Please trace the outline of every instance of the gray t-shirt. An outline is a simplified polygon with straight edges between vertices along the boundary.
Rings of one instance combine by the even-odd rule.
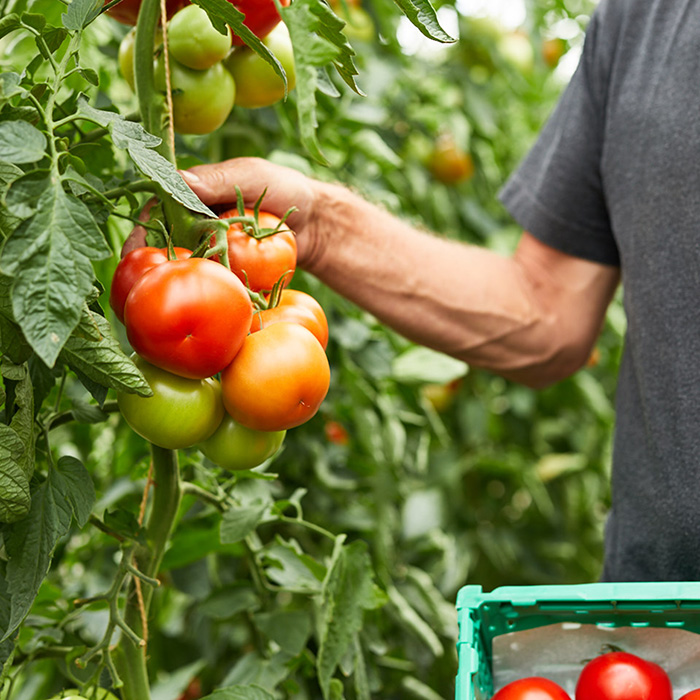
[[[501,193],[501,200],[522,227],[547,244],[569,254],[621,268],[624,303],[628,327],[616,398],[617,413],[612,476],[613,503],[606,530],[606,551],[603,580],[700,580],[700,0],[603,0],[590,21],[580,66],[532,150]]]

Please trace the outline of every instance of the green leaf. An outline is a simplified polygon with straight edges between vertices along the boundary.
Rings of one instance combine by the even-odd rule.
[[[92,69],[86,68],[81,68],[80,72],[84,79],[89,83],[94,86],[99,86],[99,77],[96,71]]]
[[[0,123],[0,159],[16,164],[31,163],[41,160],[46,155],[47,141],[43,133],[26,121],[7,121]]]
[[[267,564],[266,571],[268,578],[284,588],[289,590],[310,593],[317,593],[321,591],[323,578],[326,572],[325,567],[310,556],[302,552],[296,543],[283,541],[278,539],[276,543],[265,549],[264,556]]]
[[[12,72],[8,72],[0,74],[0,104],[4,103],[12,97],[16,95],[24,92],[24,89],[20,85],[21,81],[21,77],[18,73]]]
[[[31,27],[39,32],[43,30],[46,25],[46,18],[43,14],[26,12],[22,14],[21,19],[22,23]]]
[[[52,27],[43,33],[43,38],[46,45],[51,53],[55,53],[60,47],[69,33],[63,27]]]
[[[312,620],[309,613],[301,610],[278,610],[271,612],[259,613],[254,616],[255,625],[270,639],[277,643],[281,649],[294,657],[302,652],[312,631]]]
[[[19,437],[23,445],[23,452],[19,459],[19,463],[24,472],[27,479],[31,479],[34,469],[35,454],[34,394],[28,366],[24,364],[18,365],[9,362],[8,358],[3,358],[1,367],[3,376],[12,378],[15,383],[14,390],[14,401],[16,410],[9,425]]]
[[[98,340],[74,334],[68,338],[60,356],[79,376],[84,376],[102,386],[146,397],[153,394],[147,381],[130,358],[124,354],[117,340],[113,337],[109,323],[105,318],[88,310],[83,311],[91,316],[92,322],[102,334]]]
[[[347,546],[343,546],[344,534],[337,538],[332,560],[323,586],[322,609],[322,617],[320,623],[320,645],[317,661],[317,669],[320,685],[325,699],[329,697],[331,679],[339,663],[350,647],[354,637],[362,628],[365,610],[375,606],[372,566],[366,543],[358,540]]]
[[[64,490],[68,495],[76,521],[81,528],[87,523],[96,501],[96,494],[91,476],[85,467],[78,459],[68,456],[62,456],[55,467],[60,476],[65,482]]]
[[[395,358],[392,364],[392,375],[397,381],[408,384],[434,383],[443,384],[453,381],[466,375],[469,369],[466,363],[426,347],[417,346],[411,348]]]
[[[239,613],[246,611],[253,612],[260,608],[260,601],[258,596],[251,586],[244,584],[242,585],[233,585],[216,591],[198,606],[199,613],[207,617],[221,621],[229,620]]]
[[[387,591],[390,603],[409,632],[426,645],[434,657],[439,657],[443,655],[444,649],[437,635],[432,628],[415,610],[393,585]]]
[[[10,185],[5,198],[7,209],[11,214],[21,220],[28,218],[36,213],[39,201],[42,195],[51,185],[49,171],[40,169],[22,175],[14,180]]]
[[[21,519],[28,513],[31,503],[31,498],[28,478],[20,463],[24,452],[24,444],[14,430],[5,424],[0,423],[0,521],[11,523]]]
[[[429,0],[394,0],[408,18],[423,34],[429,38],[442,43],[451,43],[456,40],[443,30],[439,23],[436,12]]]
[[[33,493],[31,507],[27,516],[22,520],[4,529],[5,546],[8,559],[6,574],[7,587],[11,602],[11,613],[8,625],[0,642],[9,638],[14,632],[27,614],[48,571],[53,553],[58,542],[69,530],[72,514],[72,507],[69,495],[65,490],[65,482],[55,470],[50,470],[47,480]]]
[[[77,31],[84,28],[98,16],[103,6],[103,0],[71,0],[67,10],[62,16],[63,26],[70,31]]]
[[[2,38],[11,32],[21,27],[20,17],[15,13],[11,13],[6,15],[0,19],[0,38]]]
[[[12,296],[14,316],[28,342],[47,366],[52,367],[66,341],[80,320],[83,301],[92,290],[94,277],[91,260],[108,258],[111,253],[88,208],[78,199],[65,193],[59,183],[52,184],[39,198],[36,214],[21,224],[6,242],[0,264],[3,272],[14,277]]]
[[[274,700],[275,696],[258,686],[232,686],[214,691],[212,694],[206,696],[201,700]]]
[[[144,174],[156,182],[177,201],[191,210],[213,218],[218,217],[197,197],[177,171],[175,166],[153,149],[161,143],[161,139],[149,133],[138,123],[127,121],[119,114],[97,109],[89,105],[84,97],[78,101],[78,111],[110,131],[115,146],[127,151],[134,162]]]
[[[223,514],[220,529],[220,539],[223,544],[229,544],[237,542],[243,539],[252,532],[262,520],[268,505],[266,503],[247,506],[234,506]]]

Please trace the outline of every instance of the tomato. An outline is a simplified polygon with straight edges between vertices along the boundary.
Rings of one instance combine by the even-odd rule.
[[[150,269],[169,260],[167,248],[156,248],[147,246],[131,250],[118,264],[111,282],[109,302],[118,319],[123,323],[124,319],[124,308],[128,294],[137,280]],[[191,257],[191,251],[184,248],[174,247],[176,259],[185,259]]]
[[[249,286],[252,291],[270,290],[279,279],[285,275],[284,286],[289,283],[296,268],[297,250],[295,234],[284,223],[277,232],[273,233],[280,224],[280,219],[274,215],[266,212],[259,212],[259,226],[263,237],[256,238],[244,229],[244,225],[240,223],[231,224],[227,232],[229,262],[231,269],[241,281]],[[221,219],[239,215],[235,208],[220,214]],[[253,216],[253,210],[245,209],[245,216]]]
[[[137,355],[131,357],[148,382],[153,392],[152,397],[142,397],[135,394],[117,392],[117,400],[119,408],[128,425],[139,435],[154,444],[167,449],[180,449],[190,447],[209,438],[220,425],[224,415],[220,382],[214,378],[190,379],[175,375],[153,366]]]
[[[447,185],[456,184],[470,179],[474,173],[474,165],[471,155],[458,146],[451,134],[443,134],[438,139],[428,161],[428,168],[437,180]]]
[[[227,414],[215,433],[198,446],[202,453],[215,464],[225,469],[235,471],[251,469],[258,466],[271,457],[279,450],[286,434],[286,430],[276,431],[264,431],[251,429],[237,423]]]
[[[182,134],[207,134],[213,132],[223,124],[230,113],[235,101],[235,84],[229,72],[224,68],[222,63],[217,63],[205,70],[193,70],[170,58],[170,74],[173,109],[174,130]],[[156,86],[164,93],[166,88],[164,61],[161,56],[156,63]]]
[[[245,17],[244,23],[257,37],[266,37],[281,20],[280,16],[275,5],[274,0],[229,0],[230,3],[240,11],[244,13]],[[234,34],[232,42],[236,45],[241,45],[245,42]],[[290,0],[280,0],[281,6],[285,7],[290,4]]]
[[[141,0],[123,0],[107,11],[107,14],[119,22],[133,26],[136,24],[141,4]],[[166,0],[166,10],[168,18],[172,16],[181,8],[189,4],[189,0]],[[106,4],[111,0],[105,0],[104,4]]]
[[[195,378],[210,377],[224,369],[234,358],[249,331],[253,310],[247,291],[236,277],[222,265],[201,257],[166,262],[152,268],[135,283],[127,297],[124,314],[127,336],[134,350],[152,364],[184,377]]]
[[[672,700],[672,690],[670,681],[664,670],[658,665],[630,653],[615,651],[598,656],[585,665],[578,679],[575,696],[577,700]]]
[[[187,688],[178,698],[178,700],[197,700],[203,697],[203,694],[201,684],[199,677],[194,677],[190,682]]]
[[[503,687],[493,695],[492,700],[570,700],[569,695],[556,683],[546,678],[540,677],[529,677],[514,681]]]
[[[542,53],[543,59],[547,66],[553,68],[556,66],[566,50],[566,42],[560,38],[557,37],[544,40],[542,44]]]
[[[57,695],[53,696],[50,700],[86,700],[80,693],[78,690],[73,688],[63,691]],[[110,692],[100,687],[96,692],[92,688],[89,693],[91,700],[117,700],[115,696]]]
[[[225,66],[234,78],[237,90],[236,105],[247,108],[256,108],[269,106],[285,98],[285,86],[283,80],[274,70],[270,64],[250,48],[244,46],[235,49],[225,61]],[[280,24],[262,41],[281,63],[287,78],[287,90],[291,91],[296,83],[295,65],[292,45],[286,25]]]
[[[271,308],[254,312],[250,332],[255,332],[272,324],[282,321],[297,323],[303,326],[313,333],[325,350],[328,343],[328,326],[325,314],[321,306],[312,296],[298,290],[286,289],[282,291],[278,306]]]
[[[131,29],[123,38],[120,44],[118,54],[118,63],[121,75],[125,80],[133,91],[135,89],[134,66],[134,55],[135,29]]]
[[[324,350],[311,332],[299,325],[290,323],[277,323],[248,336],[235,359],[222,373],[221,378],[225,406],[230,415],[239,423],[255,430],[286,430],[300,425],[308,420],[316,413],[328,391],[330,382],[330,368]]]
[[[172,56],[183,65],[192,69],[203,70],[209,68],[225,58],[232,46],[230,30],[227,26],[227,34],[221,34],[213,25],[206,11],[197,5],[189,5],[176,13],[169,22],[167,31],[168,35],[168,47]]]
[[[439,413],[447,411],[452,405],[461,385],[461,379],[459,379],[443,384],[427,384],[422,386],[420,390],[421,396]]]
[[[324,426],[324,433],[328,441],[334,444],[343,445],[347,445],[349,442],[349,435],[347,430],[343,425],[338,422],[333,420],[328,420]]]
[[[700,700],[700,689],[695,689],[683,695],[679,700]]]

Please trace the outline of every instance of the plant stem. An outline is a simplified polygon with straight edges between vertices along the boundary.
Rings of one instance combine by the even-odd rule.
[[[156,578],[170,536],[174,525],[182,493],[176,451],[166,450],[152,445],[154,477],[154,495],[146,529],[147,545],[138,547],[135,553],[134,562],[140,573],[152,579]],[[115,661],[124,683],[121,691],[123,700],[148,700],[150,696],[145,650],[123,634]],[[141,612],[132,577],[128,589],[123,622],[141,638],[147,639],[147,630],[143,628]],[[147,618],[153,592],[152,586],[143,586],[143,607]]]

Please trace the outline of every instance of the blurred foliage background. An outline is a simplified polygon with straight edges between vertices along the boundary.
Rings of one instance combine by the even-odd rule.
[[[596,581],[601,570],[602,534],[607,507],[614,390],[625,318],[616,300],[589,366],[556,386],[538,393],[414,346],[301,271],[291,285],[310,292],[323,304],[330,326],[331,391],[317,417],[288,435],[281,455],[265,469],[277,479],[239,479],[235,492],[241,504],[278,504],[277,513],[302,515],[307,527],[271,515],[259,523],[254,534],[263,571],[275,570],[281,589],[264,600],[250,580],[254,572],[244,543],[220,544],[217,513],[188,498],[165,562],[158,617],[148,649],[162,671],[153,700],[173,700],[190,684],[190,699],[221,684],[255,682],[283,697],[318,698],[310,673],[312,655],[309,571],[328,562],[333,547],[327,533],[366,543],[377,583],[387,596],[383,606],[367,612],[362,633],[362,654],[349,654],[340,665],[349,672],[363,661],[371,697],[430,699],[452,697],[456,664],[456,594],[461,585],[550,584]],[[348,38],[356,51],[362,98],[331,77],[318,104],[319,139],[330,166],[314,163],[299,145],[293,91],[287,103],[259,110],[235,108],[227,124],[213,136],[178,138],[181,167],[242,155],[262,156],[324,179],[344,182],[368,199],[427,230],[506,253],[515,247],[519,231],[497,200],[498,191],[532,143],[576,65],[593,0],[437,1],[442,26],[460,40],[449,47],[432,44],[402,19],[391,0],[364,0],[362,4],[337,1],[336,12],[349,14]],[[53,441],[60,455],[78,455],[93,473],[99,499],[98,512],[123,513],[137,511],[148,467],[148,446],[114,414],[104,422],[65,426]],[[33,611],[34,627],[23,632],[31,646],[73,597],[88,596],[109,586],[116,551],[112,539],[89,527],[65,540]],[[98,20],[83,49],[100,76],[99,107],[115,103],[124,114],[135,108],[134,98],[116,70],[117,49],[126,28],[109,19]],[[55,660],[32,657],[14,689],[13,700],[43,699],[62,686],[67,669]],[[0,55],[6,67],[18,65],[37,49],[29,39],[5,37]],[[106,290],[129,228],[112,218],[108,228],[116,255],[97,270]],[[194,450],[181,458],[186,477],[207,487],[217,475]],[[84,612],[68,631],[80,638],[98,638],[105,611]],[[90,154],[91,167],[108,171],[116,166],[109,151]],[[88,399],[78,383],[68,382],[67,395],[78,404]],[[349,685],[346,697],[365,697],[365,689]],[[274,629],[284,618],[288,635],[282,640]]]

